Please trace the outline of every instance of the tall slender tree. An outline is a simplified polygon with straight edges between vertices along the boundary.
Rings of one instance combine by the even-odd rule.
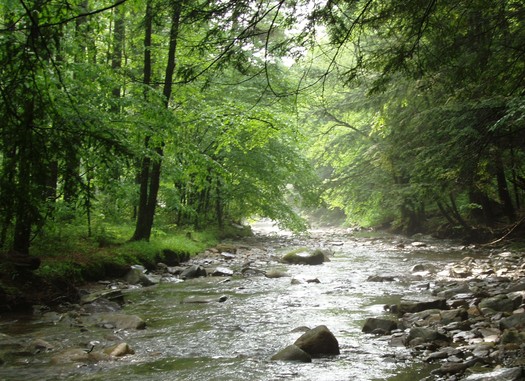
[[[135,232],[130,240],[149,240],[153,224],[157,202],[164,149],[164,143],[163,139],[155,139],[150,135],[146,135],[144,142],[145,149],[151,153],[144,156],[142,160],[140,176],[140,191],[138,211]],[[178,39],[183,1],[172,0],[171,5],[171,22],[169,38],[167,62],[164,77],[164,84],[162,93],[164,98],[164,107],[168,108],[170,103],[171,96],[173,89],[173,79],[175,72]],[[144,43],[145,47],[144,64],[144,82],[145,86],[149,86],[151,81],[152,73],[151,50],[152,18],[152,5],[150,0],[146,5],[146,23]]]

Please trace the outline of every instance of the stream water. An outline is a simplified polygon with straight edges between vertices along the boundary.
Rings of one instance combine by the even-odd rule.
[[[138,289],[126,294],[127,302],[123,312],[141,316],[147,323],[146,330],[113,332],[107,329],[92,327],[82,330],[64,323],[53,313],[36,316],[0,315],[0,341],[0,380],[101,380],[302,380],[306,381],[329,380],[419,380],[427,375],[431,368],[411,361],[405,349],[390,347],[386,339],[361,333],[365,318],[384,315],[383,305],[397,303],[402,295],[425,292],[420,287],[433,279],[414,277],[411,272],[413,265],[429,263],[437,267],[459,258],[457,250],[451,245],[433,243],[420,250],[407,250],[396,247],[396,237],[365,238],[350,234],[314,232],[310,238],[294,243],[292,239],[272,249],[277,256],[293,248],[295,243],[332,248],[331,261],[318,266],[285,265],[275,262],[268,265],[287,272],[288,277],[272,279],[261,276],[235,276],[228,280],[222,277],[199,278],[179,283],[162,283],[156,286]],[[341,351],[339,356],[317,359],[307,364],[269,361],[272,355],[295,341],[302,333],[292,331],[301,326],[313,327],[325,324],[338,339]],[[127,342],[136,353],[113,361],[84,364],[53,365],[49,361],[57,350],[73,347],[85,347],[92,339],[101,342],[115,340]],[[28,343],[36,338],[52,343],[55,350],[36,354],[20,352],[11,354],[9,342]],[[181,303],[187,296],[228,297],[223,303]],[[378,274],[392,274],[397,278],[395,282],[368,282],[367,277]],[[320,283],[290,284],[293,278],[301,280],[318,279]]]

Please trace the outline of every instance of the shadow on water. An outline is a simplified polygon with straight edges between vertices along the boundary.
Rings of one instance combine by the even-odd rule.
[[[38,360],[6,361],[0,368],[0,379],[49,380],[103,380],[282,380],[312,381],[316,380],[345,381],[349,380],[366,381],[386,380],[393,381],[417,380],[425,377],[431,368],[412,362],[405,349],[389,347],[387,340],[362,333],[361,328],[366,318],[384,315],[383,305],[396,303],[407,290],[407,282],[366,282],[368,276],[380,273],[407,274],[413,265],[422,261],[436,262],[436,258],[419,254],[409,258],[398,250],[354,238],[338,237],[342,244],[338,243],[331,261],[319,266],[287,265],[288,277],[271,279],[259,276],[247,277],[236,276],[227,281],[215,278],[204,278],[178,283],[166,283],[129,293],[125,312],[143,317],[148,323],[148,328],[142,331],[106,333],[94,329],[84,334],[81,339],[75,330],[62,330],[59,336],[53,325],[44,326],[40,323],[27,324],[26,333],[16,332],[28,342],[34,336],[57,342],[57,336],[65,347],[82,344],[92,336],[117,335],[135,349],[135,354],[113,361],[57,367],[49,364],[49,355]],[[341,352],[340,356],[317,359],[308,364],[273,362],[269,360],[273,354],[295,341],[302,334],[293,330],[302,326],[313,327],[322,324],[327,325],[339,341]],[[199,303],[182,303],[186,298],[196,296],[217,297],[228,296],[225,302]],[[292,279],[318,279],[320,283],[290,284]],[[445,254],[440,254],[437,262],[453,259]],[[0,332],[15,334],[4,325],[0,325]]]

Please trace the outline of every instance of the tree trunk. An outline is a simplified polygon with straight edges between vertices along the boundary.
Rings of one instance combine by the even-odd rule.
[[[219,228],[221,229],[224,227],[223,210],[223,205],[221,188],[221,184],[220,179],[217,178],[216,185],[216,203],[215,207],[216,211],[216,217]]]
[[[15,219],[13,251],[23,254],[28,254],[30,245],[33,215],[31,202],[32,198],[31,191],[31,162],[32,158],[31,145],[31,132],[33,128],[34,116],[34,100],[27,94],[29,98],[26,102],[24,108],[24,120],[19,132],[18,151],[18,167],[17,186],[15,208]]]
[[[123,52],[125,36],[125,24],[124,11],[121,6],[114,8],[114,18],[113,41],[113,49],[111,59],[111,66],[114,71],[118,72],[122,67]],[[112,91],[112,93],[116,101],[121,97],[121,86],[115,86]],[[112,106],[112,112],[117,113],[120,111],[120,107],[119,107],[117,102]]]
[[[17,155],[16,160],[18,169],[16,182],[15,207],[14,213],[15,219],[13,242],[12,247],[14,251],[25,255],[29,254],[32,227],[36,216],[35,209],[37,208],[32,190],[33,183],[32,176],[32,160],[38,161],[40,152],[37,148],[33,153],[33,131],[35,127],[36,111],[36,101],[32,89],[25,89],[22,94],[23,106],[22,116],[17,134]],[[38,26],[39,4],[35,4],[34,12],[27,16],[31,19],[31,25],[28,38],[28,47],[37,57],[40,45],[39,37],[41,34]],[[31,63],[26,63],[31,70]]]
[[[153,159],[147,155],[143,158],[141,170],[140,183],[140,192],[136,228],[131,240],[149,240],[153,225],[160,182],[164,142],[156,143],[156,147],[149,147],[152,138],[148,136],[145,141],[146,149],[154,148],[156,156]],[[163,92],[166,109],[168,107],[171,96],[173,85],[173,77],[176,65],[176,60],[177,43],[182,6],[181,1],[174,1],[172,5],[173,9],[170,33],[170,40]],[[145,48],[144,65],[144,82],[147,88],[151,84],[152,68],[150,51],[152,31],[152,10],[151,3],[149,0],[146,7],[145,33],[144,48]],[[145,95],[147,98],[147,90],[145,90]]]
[[[498,154],[496,158],[496,174],[498,190],[499,198],[503,205],[503,209],[504,213],[509,220],[509,222],[514,222],[516,218],[516,215],[509,190],[508,189],[504,168],[504,165],[500,155]]]

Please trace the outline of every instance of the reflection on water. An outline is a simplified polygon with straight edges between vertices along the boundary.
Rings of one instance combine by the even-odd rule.
[[[447,261],[454,258],[446,253],[431,257],[420,255],[408,257],[393,245],[387,245],[341,236],[331,261],[319,266],[286,266],[289,277],[270,279],[263,277],[233,277],[229,282],[216,278],[203,278],[175,284],[167,283],[130,293],[125,312],[143,317],[148,323],[148,329],[141,331],[112,333],[106,330],[91,327],[86,333],[53,321],[24,323],[25,331],[14,332],[5,324],[0,325],[0,332],[8,333],[29,342],[35,337],[53,342],[59,348],[84,345],[94,338],[103,338],[113,335],[128,343],[137,353],[115,361],[83,365],[54,366],[49,364],[50,354],[13,359],[4,353],[4,365],[0,367],[0,380],[74,380],[81,376],[83,380],[306,380],[383,380],[400,381],[421,379],[428,374],[429,368],[412,363],[404,349],[389,347],[386,340],[361,333],[363,322],[368,318],[384,314],[383,305],[397,302],[411,282],[366,282],[367,276],[384,273],[406,275],[414,264],[426,261]],[[326,325],[338,339],[341,349],[341,356],[317,359],[308,364],[272,362],[268,359],[282,348],[294,342],[301,333],[291,331],[300,326],[314,327],[321,324]],[[217,296],[227,295],[228,299],[224,303],[194,304],[181,303],[185,297],[196,295]],[[291,277],[298,279],[319,279],[320,283],[291,284]],[[309,242],[313,245],[319,245],[323,238],[314,236]]]

